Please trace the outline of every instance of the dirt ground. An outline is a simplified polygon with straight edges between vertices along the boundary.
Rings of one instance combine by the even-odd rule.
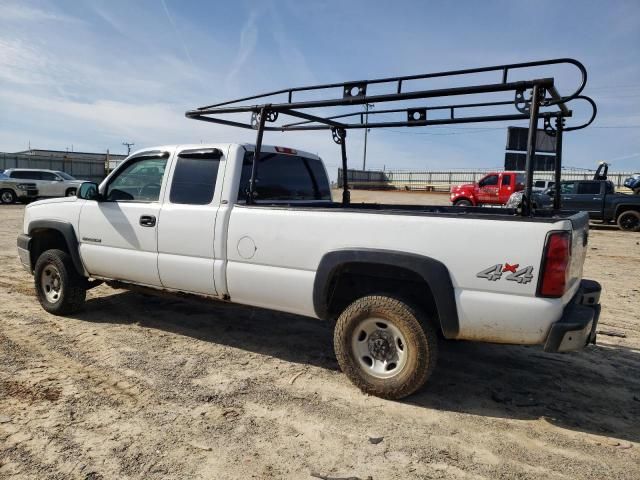
[[[575,354],[545,355],[539,348],[443,341],[438,368],[424,389],[404,401],[387,401],[361,394],[339,371],[332,350],[332,333],[326,324],[306,318],[221,303],[150,296],[100,286],[89,293],[85,311],[67,319],[46,314],[35,299],[32,279],[19,265],[14,241],[22,226],[23,206],[0,207],[0,478],[31,479],[173,479],[196,478],[227,479],[420,479],[443,478],[466,479],[640,479],[640,236],[594,225],[584,274],[603,283],[602,312],[598,345]],[[398,202],[446,203],[446,195],[394,194]],[[390,197],[391,193],[354,192],[354,199]]]

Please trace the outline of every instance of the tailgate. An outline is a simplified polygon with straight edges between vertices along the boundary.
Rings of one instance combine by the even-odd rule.
[[[571,240],[571,261],[569,271],[569,282],[570,288],[582,279],[583,267],[586,255],[589,229],[589,215],[585,212],[580,212],[568,217],[572,225]]]

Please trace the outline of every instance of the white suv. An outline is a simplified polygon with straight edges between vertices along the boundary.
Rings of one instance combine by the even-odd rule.
[[[29,180],[29,183],[35,183],[37,188],[39,197],[50,197],[75,196],[78,188],[83,181],[75,178],[64,172],[52,170],[40,169],[29,169],[16,168],[6,170],[5,174],[13,179],[20,179]]]

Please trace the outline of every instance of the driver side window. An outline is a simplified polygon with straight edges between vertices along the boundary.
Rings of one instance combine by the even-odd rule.
[[[493,186],[499,185],[498,184],[498,175],[490,175],[480,180],[479,185],[480,187]]]
[[[158,201],[163,177],[167,161],[167,158],[155,158],[143,158],[128,165],[123,169],[119,173],[107,186],[107,190],[105,193],[106,200],[111,201],[128,201],[151,202]]]

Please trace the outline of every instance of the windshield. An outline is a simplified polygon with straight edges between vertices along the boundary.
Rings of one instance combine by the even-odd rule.
[[[9,178],[4,172],[0,172],[0,179],[5,179]]]
[[[67,180],[76,180],[75,178],[68,174],[64,172],[59,171],[55,172],[64,179]]]

